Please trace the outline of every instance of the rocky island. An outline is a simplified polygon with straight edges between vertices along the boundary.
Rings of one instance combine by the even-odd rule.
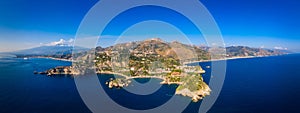
[[[35,70],[34,74],[45,74],[49,76],[56,75],[73,75],[78,74],[74,72],[76,72],[74,68],[71,67],[73,66],[59,66],[54,68],[53,68],[43,72],[36,72]]]

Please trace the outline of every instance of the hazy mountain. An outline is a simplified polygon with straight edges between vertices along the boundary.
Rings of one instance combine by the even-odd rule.
[[[40,56],[50,55],[48,56],[55,55],[65,55],[72,54],[73,48],[73,46],[65,45],[64,45],[58,44],[60,45],[48,46],[42,46],[34,48],[22,50],[17,51],[13,52],[10,52],[10,54],[13,54],[19,56],[28,56],[32,55],[33,56],[37,56],[42,55]],[[76,46],[76,50],[81,51],[85,51],[89,50],[87,48],[77,47]]]
[[[288,51],[284,50],[285,51],[281,50],[275,50],[260,48],[253,48],[245,46],[229,46],[231,47],[226,47],[226,52],[228,57],[234,57],[241,56],[239,57],[248,56],[263,56],[278,55],[290,53]]]

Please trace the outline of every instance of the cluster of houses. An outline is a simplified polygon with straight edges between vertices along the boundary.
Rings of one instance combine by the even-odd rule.
[[[153,51],[151,49],[146,51],[141,51],[137,50],[129,49],[129,53],[125,53],[122,56],[122,52],[120,52],[113,50],[109,50],[97,52],[99,53],[97,54],[101,56],[96,56],[96,60],[93,62],[99,62],[99,60],[101,60],[100,64],[98,63],[97,67],[101,69],[99,70],[105,71],[114,67],[120,67],[117,71],[120,73],[124,73],[132,71],[136,71],[139,70],[138,67],[132,66],[133,67],[128,67],[129,61],[132,60],[134,64],[141,65],[145,64],[145,65],[153,63],[151,58],[157,58],[161,56],[157,54]],[[158,75],[166,74],[170,74],[174,76],[182,76],[186,75],[180,73],[182,72],[187,73],[195,73],[200,74],[206,72],[199,66],[194,66],[182,65],[184,66],[173,65],[173,67],[177,70],[181,70],[181,72],[175,72],[173,72],[174,68],[165,68],[158,67],[154,69],[149,70],[151,69],[143,70],[149,73],[147,74],[153,75],[157,74]],[[135,56],[133,57],[137,59],[121,58],[122,57],[130,57],[130,55]],[[124,62],[124,59],[128,59],[126,60]]]

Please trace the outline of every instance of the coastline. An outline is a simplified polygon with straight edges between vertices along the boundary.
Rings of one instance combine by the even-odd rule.
[[[218,59],[204,60],[195,61],[189,62],[184,62],[184,64],[198,63],[205,62],[221,61],[230,60],[245,59],[260,58],[270,57],[277,56],[283,56],[281,55],[270,55],[268,56],[251,56],[237,57],[229,57],[222,59]],[[288,54],[282,54],[285,55],[290,55]]]
[[[154,78],[163,80],[164,83],[165,79],[166,78],[159,76],[141,76],[143,75],[139,76],[136,76],[130,77],[121,73],[109,72],[95,72],[98,74],[104,74],[115,75],[120,76],[125,78],[125,80],[127,80],[139,78]]]
[[[202,60],[196,61],[186,62],[182,63],[185,64],[197,63],[206,62],[219,61],[230,60],[243,59],[258,58],[271,57],[275,56],[290,55],[288,54],[280,54],[282,55],[277,55],[261,56],[245,56],[231,57],[227,57],[222,59],[218,59]],[[73,62],[73,60],[71,59],[53,58],[55,57],[45,57],[40,56],[36,57],[27,57],[30,58],[42,58],[56,60],[62,61]],[[289,53],[292,54],[294,53]]]
[[[39,56],[37,57],[23,57],[26,58],[37,58],[50,59],[54,60],[63,61],[72,62],[74,60],[68,59],[57,58],[51,57],[47,57]]]

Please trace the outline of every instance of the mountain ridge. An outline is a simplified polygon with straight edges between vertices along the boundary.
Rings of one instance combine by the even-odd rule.
[[[131,50],[132,51],[136,51],[154,53],[168,57],[169,56],[176,56],[182,59],[189,57],[193,57],[197,56],[199,60],[210,60],[211,55],[209,51],[212,49],[211,47],[203,46],[190,45],[182,43],[178,41],[166,42],[159,38],[153,38],[142,41],[138,41],[122,43],[117,44],[113,46],[105,47],[98,46],[95,48],[96,52],[103,51],[111,51],[120,50],[127,51]],[[34,48],[16,51],[14,52],[5,52],[7,53],[15,55],[18,57],[22,57],[43,56],[68,59],[72,58],[73,46],[65,45],[55,45],[53,46],[42,46]],[[267,56],[287,54],[292,52],[285,50],[258,48],[251,47],[245,46],[227,46],[226,49],[226,57],[230,58],[231,57],[238,57],[261,56]],[[75,47],[78,52],[89,51],[90,49],[79,47]]]

